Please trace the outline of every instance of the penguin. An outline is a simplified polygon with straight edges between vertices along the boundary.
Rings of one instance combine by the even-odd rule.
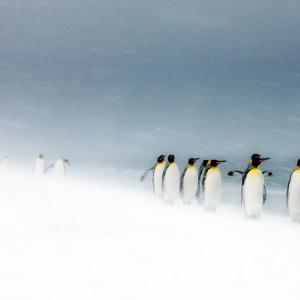
[[[185,204],[189,204],[193,201],[192,200],[196,199],[198,188],[198,172],[196,167],[195,166],[196,161],[200,159],[198,158],[189,158],[187,166],[181,176],[180,185],[180,189],[183,201]]]
[[[210,161],[204,159],[199,169],[198,176],[198,182],[197,199],[199,203],[203,195],[202,190],[203,192],[203,176],[206,172],[208,167],[209,167],[208,162]]]
[[[45,173],[49,171],[52,168],[54,168],[54,175],[57,179],[61,179],[66,177],[66,164],[71,165],[68,159],[62,158],[60,158],[54,163],[46,168]]]
[[[287,205],[289,214],[293,222],[299,222],[300,220],[300,158],[297,162],[296,168],[293,171],[290,176],[288,184],[286,198],[287,196]]]
[[[213,160],[208,161],[206,169],[203,175],[203,206],[205,210],[216,210],[216,208],[221,198],[221,173],[218,167],[219,164],[226,162],[225,160],[217,160],[213,159]]]
[[[151,171],[152,175],[152,179],[153,191],[155,195],[156,196],[160,198],[161,198],[163,194],[162,189],[162,178],[164,169],[166,165],[165,158],[166,155],[160,155],[157,159],[157,161],[155,165],[149,169],[145,171],[140,180],[142,182]]]
[[[241,186],[241,198],[242,206],[247,217],[256,218],[260,216],[262,209],[263,205],[266,200],[266,191],[264,181],[264,176],[259,166],[265,161],[271,158],[263,158],[258,154],[252,154],[249,164],[243,174]]]
[[[174,199],[178,198],[180,194],[180,174],[179,169],[176,163],[175,162],[175,156],[171,154],[171,155],[168,156],[168,162],[165,167],[163,172],[163,176],[162,180],[163,184],[163,197],[166,203],[168,203],[172,204],[174,201]]]
[[[44,157],[43,154],[40,154],[37,158],[35,162],[34,172],[35,176],[36,176],[40,177],[44,175],[46,170]]]

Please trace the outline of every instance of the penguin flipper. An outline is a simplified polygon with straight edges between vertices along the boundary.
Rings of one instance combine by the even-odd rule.
[[[243,185],[241,185],[241,206],[242,208],[244,203],[243,190]]]
[[[169,162],[167,163],[166,164],[163,171],[162,178],[162,183],[164,183],[164,179],[166,174],[166,172],[170,164]]]
[[[242,179],[242,187],[244,185],[246,178],[248,174],[252,168],[250,167],[249,167],[244,171]]]
[[[203,173],[205,166],[204,168],[204,164],[203,161],[199,169],[198,176],[198,184],[197,191],[196,195],[198,199],[199,198],[201,193],[201,177]]]
[[[229,172],[228,171],[228,176],[239,176],[244,174],[244,172],[238,170],[234,170]]]
[[[263,204],[265,204],[267,197],[266,188],[264,184],[263,186],[263,190],[264,188],[263,193]]]
[[[247,176],[251,169],[252,169],[250,164],[249,164],[243,174],[241,184],[241,207],[243,207],[244,200],[243,191],[243,187]]]
[[[181,196],[183,193],[183,182],[185,174],[187,170],[187,167],[186,167],[181,175],[180,180],[180,190]]]
[[[289,194],[289,190],[291,179],[292,176],[294,172],[292,172],[289,178],[288,185],[287,184],[286,199],[286,205],[288,208]]]
[[[45,173],[47,173],[50,169],[54,167],[54,163],[50,165],[45,169]]]
[[[200,179],[202,174],[204,170],[204,166],[203,163],[202,163],[199,170],[198,177],[198,183],[200,183]]]
[[[206,166],[203,172],[203,175],[201,183],[202,194],[203,193],[205,192],[205,183],[207,174],[210,168],[208,165],[207,168]]]
[[[152,167],[144,172],[140,179],[140,182],[143,182],[149,173],[155,169],[155,166]]]
[[[265,170],[266,171],[262,171],[262,172],[265,178],[266,177],[273,177],[273,173],[271,171]]]

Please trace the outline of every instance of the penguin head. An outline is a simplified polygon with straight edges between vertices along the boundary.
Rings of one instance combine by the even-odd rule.
[[[205,168],[207,166],[209,161],[207,160],[203,160],[202,164]]]
[[[188,164],[192,166],[194,165],[197,160],[199,160],[199,158],[191,158],[188,160]]]
[[[44,155],[43,154],[39,154],[38,157],[39,159],[43,159],[44,157]]]
[[[65,163],[69,165],[71,165],[69,161],[69,160],[64,158],[63,161]]]
[[[298,159],[297,163],[297,167],[300,167],[300,159]]]
[[[253,154],[252,153],[251,160],[256,160],[260,158],[262,156],[259,154],[255,154],[257,153]]]
[[[265,161],[271,159],[269,158],[264,158],[260,156],[262,155],[257,154],[253,154],[251,157],[250,163],[255,167],[257,167],[262,163]]]
[[[173,154],[169,154],[171,155],[168,155],[168,161],[169,163],[173,163],[175,160],[175,156]]]
[[[210,166],[212,167],[216,167],[220,164],[224,162],[226,162],[226,160],[216,160],[214,159],[210,161]]]
[[[160,155],[157,159],[157,163],[162,163],[164,160],[166,155]]]
[[[249,164],[253,165],[253,162],[255,162],[259,160],[261,155],[259,154],[255,154],[257,153],[253,154],[252,153],[250,160],[249,159]]]

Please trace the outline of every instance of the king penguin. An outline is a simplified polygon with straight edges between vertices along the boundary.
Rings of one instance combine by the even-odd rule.
[[[180,189],[184,204],[189,204],[195,199],[196,199],[198,188],[198,172],[196,167],[195,166],[196,161],[200,159],[198,158],[189,158],[187,166],[181,176],[180,185]]]
[[[173,203],[174,199],[178,198],[180,193],[180,176],[179,169],[176,163],[175,162],[175,156],[171,154],[171,155],[168,156],[168,162],[165,167],[163,172],[163,176],[162,180],[163,184],[163,196],[166,203]]]
[[[69,160],[64,158],[59,158],[54,164],[54,176],[59,179],[61,178],[65,178],[66,176],[66,164],[70,165],[70,164]]]
[[[206,169],[204,174],[203,175],[203,206],[205,210],[216,210],[216,208],[221,198],[221,173],[218,167],[218,165],[227,161],[223,160],[214,160],[216,159],[208,161]]]
[[[34,172],[35,176],[36,176],[40,177],[44,175],[46,170],[44,157],[43,154],[40,154],[37,158],[35,162]]]
[[[152,172],[153,178],[152,176],[153,191],[156,196],[160,198],[163,195],[162,190],[162,178],[164,169],[166,165],[165,159],[165,155],[160,155],[157,159],[157,161],[155,165],[149,169],[145,171],[142,177],[141,176],[141,181],[143,181],[149,172]]]
[[[258,154],[253,154],[251,158],[248,166],[244,172],[242,179],[241,190],[241,195],[242,205],[244,209],[245,213],[247,217],[256,218],[260,216],[264,202],[265,203],[266,198],[266,191],[264,183],[264,177],[263,173],[259,167],[261,163],[271,158],[263,158]]]
[[[291,174],[289,179],[287,191],[287,205],[289,214],[293,222],[299,222],[300,220],[300,158],[297,162],[297,166],[296,167]]]

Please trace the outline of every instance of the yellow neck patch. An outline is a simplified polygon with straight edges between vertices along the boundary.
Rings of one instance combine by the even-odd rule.
[[[165,165],[165,162],[158,162],[157,165],[160,166]]]
[[[253,167],[250,172],[253,174],[257,174],[262,172],[261,171],[259,167]]]
[[[211,171],[213,172],[218,170],[218,168],[216,167],[211,167],[210,170]]]

